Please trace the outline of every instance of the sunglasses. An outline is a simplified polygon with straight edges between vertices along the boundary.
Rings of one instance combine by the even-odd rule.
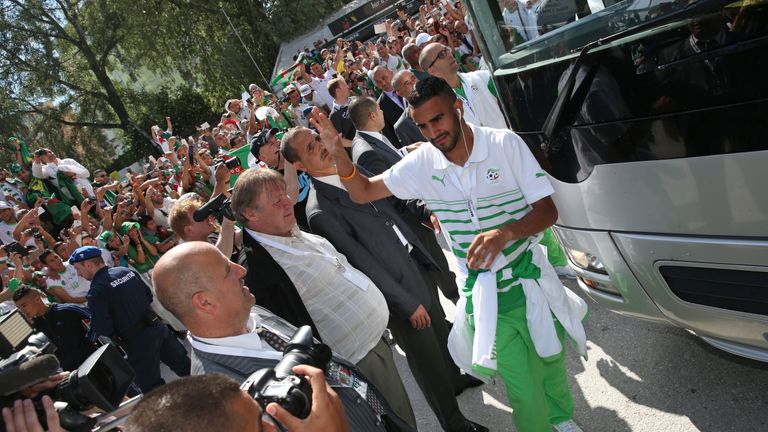
[[[438,60],[443,59],[447,56],[449,52],[449,48],[446,47],[440,51],[433,61],[428,65],[427,69],[431,68]]]

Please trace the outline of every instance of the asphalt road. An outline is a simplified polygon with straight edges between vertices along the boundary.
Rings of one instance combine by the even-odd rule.
[[[591,315],[585,325],[588,338],[588,361],[569,349],[567,361],[570,385],[575,401],[575,420],[586,432],[633,431],[687,432],[768,431],[768,364],[740,358],[712,348],[684,330],[626,317],[605,310],[587,298]],[[460,406],[467,417],[496,431],[514,431],[510,410],[502,381],[497,379],[495,383],[468,390],[459,397]],[[411,375],[402,352],[395,349],[396,361],[412,402],[420,431],[441,431],[439,425]],[[443,298],[443,304],[449,319],[453,316],[453,304]],[[575,281],[563,280],[567,286],[584,297]]]

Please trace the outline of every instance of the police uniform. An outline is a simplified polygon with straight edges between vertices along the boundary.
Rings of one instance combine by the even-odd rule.
[[[190,372],[190,360],[185,349],[159,318],[151,312],[152,295],[150,289],[135,271],[124,267],[102,267],[94,276],[91,282],[91,289],[87,297],[92,316],[91,325],[93,333],[117,339],[126,350],[128,361],[136,373],[135,382],[144,393],[165,383],[160,375],[160,360],[180,376],[187,376]],[[73,255],[78,254],[79,248]]]
[[[89,311],[83,307],[72,304],[52,304],[45,314],[33,319],[32,324],[35,330],[43,332],[57,348],[55,354],[62,368],[67,371],[72,371],[78,368],[81,363],[98,347],[88,337],[84,322],[92,319]]]

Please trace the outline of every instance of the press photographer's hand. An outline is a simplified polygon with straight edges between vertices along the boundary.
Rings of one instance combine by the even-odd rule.
[[[267,406],[266,411],[290,431],[315,432],[325,432],[329,431],[340,432],[346,432],[350,430],[346,414],[338,396],[332,388],[326,383],[322,370],[306,365],[300,365],[293,368],[294,374],[306,376],[312,388],[312,406],[310,414],[306,419],[298,419],[276,403],[272,403]],[[270,432],[279,430],[267,420],[263,421],[264,430]]]
[[[7,432],[43,432],[43,429],[37,417],[32,400],[27,399],[15,401],[13,409],[3,408],[2,415],[5,426]],[[64,429],[60,426],[58,413],[56,411],[52,399],[48,396],[43,396],[42,402],[46,415],[46,419],[48,426],[48,432],[64,432]]]

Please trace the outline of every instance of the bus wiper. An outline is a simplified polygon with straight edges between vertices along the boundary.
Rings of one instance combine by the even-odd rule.
[[[689,4],[680,10],[603,38],[599,39],[588,44],[583,47],[574,63],[563,88],[558,96],[542,126],[542,133],[549,140],[558,135],[566,125],[572,123],[575,116],[582,106],[587,95],[589,87],[600,64],[600,58],[593,58],[582,80],[576,89],[576,79],[590,51],[597,47],[614,41],[667,23],[685,17],[698,13],[703,13],[723,4],[723,0],[701,0]]]

